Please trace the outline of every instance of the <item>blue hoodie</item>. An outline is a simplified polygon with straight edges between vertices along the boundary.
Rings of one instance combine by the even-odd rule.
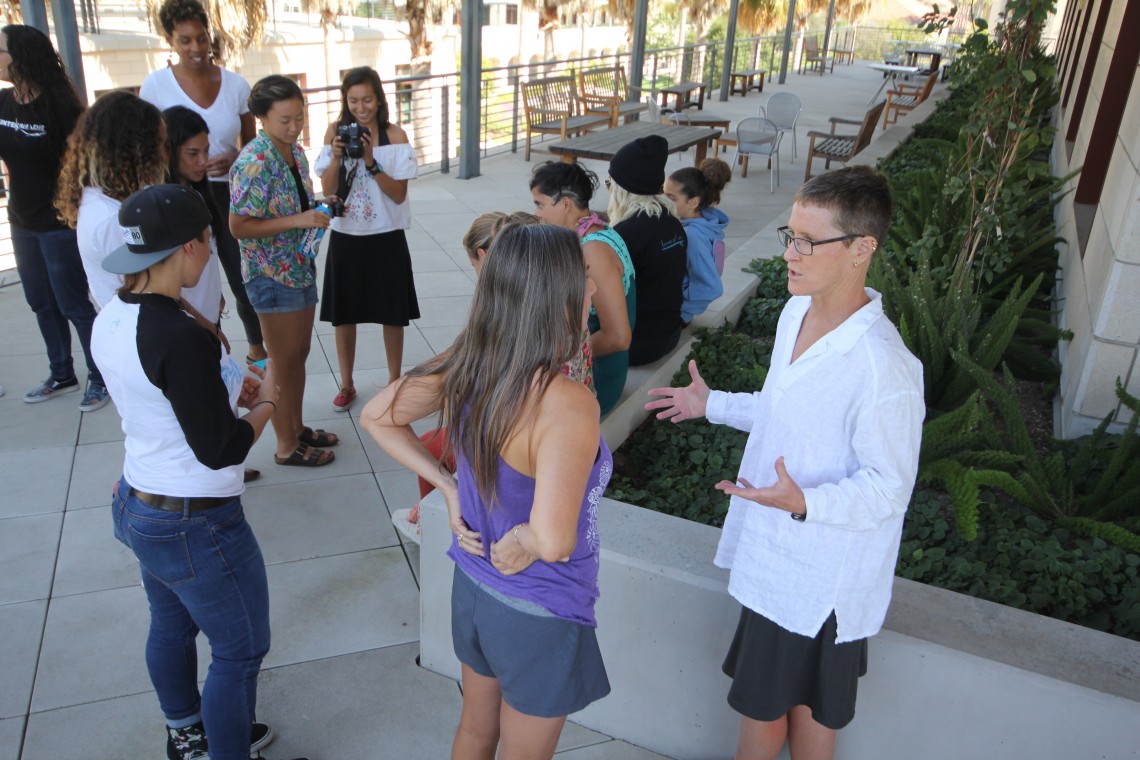
[[[682,220],[688,239],[687,256],[687,274],[683,282],[682,320],[687,323],[706,310],[709,304],[723,293],[723,286],[720,277],[723,267],[725,248],[723,240],[730,219],[718,208],[710,207],[701,210],[701,216]]]

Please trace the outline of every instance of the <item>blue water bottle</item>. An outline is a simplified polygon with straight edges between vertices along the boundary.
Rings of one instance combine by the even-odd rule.
[[[313,260],[316,256],[319,244],[327,228],[311,228],[307,230],[300,247],[300,253],[307,260]],[[322,202],[316,206],[314,210],[322,212],[331,217],[332,215],[330,206]]]

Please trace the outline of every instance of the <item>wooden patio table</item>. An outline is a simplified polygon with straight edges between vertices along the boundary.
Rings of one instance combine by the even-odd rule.
[[[553,154],[560,156],[564,163],[574,163],[578,158],[604,160],[609,161],[620,148],[635,139],[657,134],[668,141],[668,153],[679,152],[695,146],[695,165],[699,165],[706,156],[708,142],[722,135],[720,129],[705,127],[686,127],[650,122],[635,122],[591,133],[575,138],[550,144],[548,150]]]
[[[696,106],[698,110],[702,110],[705,97],[706,84],[686,81],[675,84],[671,86],[656,89],[654,93],[662,98],[660,104],[663,109],[668,107],[669,96],[673,96],[675,100],[674,111],[680,111],[690,106]],[[694,91],[698,91],[698,100],[694,101],[689,96]]]
[[[924,70],[931,71],[937,71],[940,67],[942,57],[944,53],[943,49],[938,49],[922,47],[914,47],[906,49],[907,64],[911,66],[917,66],[920,57],[930,56],[930,66]]]

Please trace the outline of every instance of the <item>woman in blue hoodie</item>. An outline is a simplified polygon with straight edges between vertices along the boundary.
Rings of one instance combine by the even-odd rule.
[[[725,254],[724,235],[730,218],[715,207],[720,201],[722,191],[731,178],[731,168],[723,161],[714,158],[703,161],[700,168],[688,167],[675,171],[664,183],[664,194],[674,205],[687,235],[687,274],[683,282],[683,301],[681,313],[683,323],[686,327],[696,316],[704,312],[709,304],[723,293],[723,286],[720,278],[723,271]]]

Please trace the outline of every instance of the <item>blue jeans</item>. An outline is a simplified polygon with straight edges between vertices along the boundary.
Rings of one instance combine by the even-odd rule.
[[[151,622],[146,649],[147,667],[167,722],[182,725],[200,713],[205,728],[211,760],[246,760],[249,756],[250,732],[255,713],[258,672],[270,645],[267,581],[263,556],[244,514],[239,496],[228,503],[204,511],[175,513],[154,509],[133,496],[124,476],[120,481],[112,506],[115,537],[131,549],[140,562],[143,584],[149,601]],[[201,629],[211,645],[212,659],[201,695],[197,687],[196,636]]]
[[[65,381],[75,375],[71,350],[71,333],[68,321],[74,324],[86,361],[90,381],[103,386],[103,379],[90,354],[91,331],[96,312],[88,294],[88,284],[78,249],[76,234],[73,230],[32,231],[12,223],[10,227],[13,249],[26,300],[35,314],[47,350],[52,378]]]

